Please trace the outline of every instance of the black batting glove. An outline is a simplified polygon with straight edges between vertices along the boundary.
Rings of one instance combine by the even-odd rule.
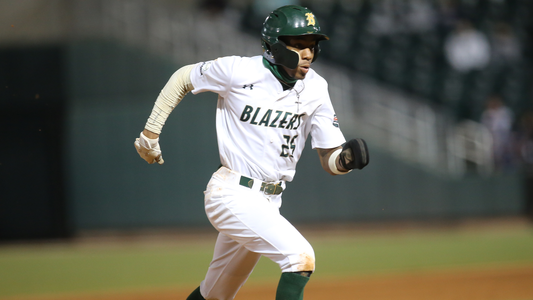
[[[366,142],[360,138],[350,140],[343,145],[343,149],[339,156],[339,162],[342,167],[347,170],[358,169],[363,169],[369,162],[369,154]]]

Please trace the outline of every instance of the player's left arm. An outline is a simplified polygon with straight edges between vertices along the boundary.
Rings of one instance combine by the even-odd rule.
[[[354,169],[362,169],[369,164],[369,154],[366,142],[363,139],[357,138],[349,141],[339,147],[328,149],[317,148],[318,155],[322,166],[325,171],[332,175],[343,175],[348,173]]]

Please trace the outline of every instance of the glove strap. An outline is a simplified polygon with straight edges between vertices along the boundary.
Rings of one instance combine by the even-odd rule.
[[[140,144],[147,149],[153,149],[157,146],[159,138],[153,139],[151,139],[147,137],[141,131],[140,136]]]

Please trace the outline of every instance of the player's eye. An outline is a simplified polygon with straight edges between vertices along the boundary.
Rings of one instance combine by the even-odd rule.
[[[295,44],[294,48],[301,50],[305,49],[309,49],[312,52],[314,52],[315,45],[307,45],[299,44]]]

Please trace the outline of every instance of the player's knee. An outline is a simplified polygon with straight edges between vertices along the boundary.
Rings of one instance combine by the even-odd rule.
[[[300,269],[297,271],[309,271],[311,272],[315,270],[315,256],[313,252],[309,253],[302,253],[301,256],[301,260]]]
[[[310,272],[312,273],[315,269],[315,256],[313,251],[308,251],[301,253],[298,258],[297,263],[295,266],[294,271],[297,272]]]

